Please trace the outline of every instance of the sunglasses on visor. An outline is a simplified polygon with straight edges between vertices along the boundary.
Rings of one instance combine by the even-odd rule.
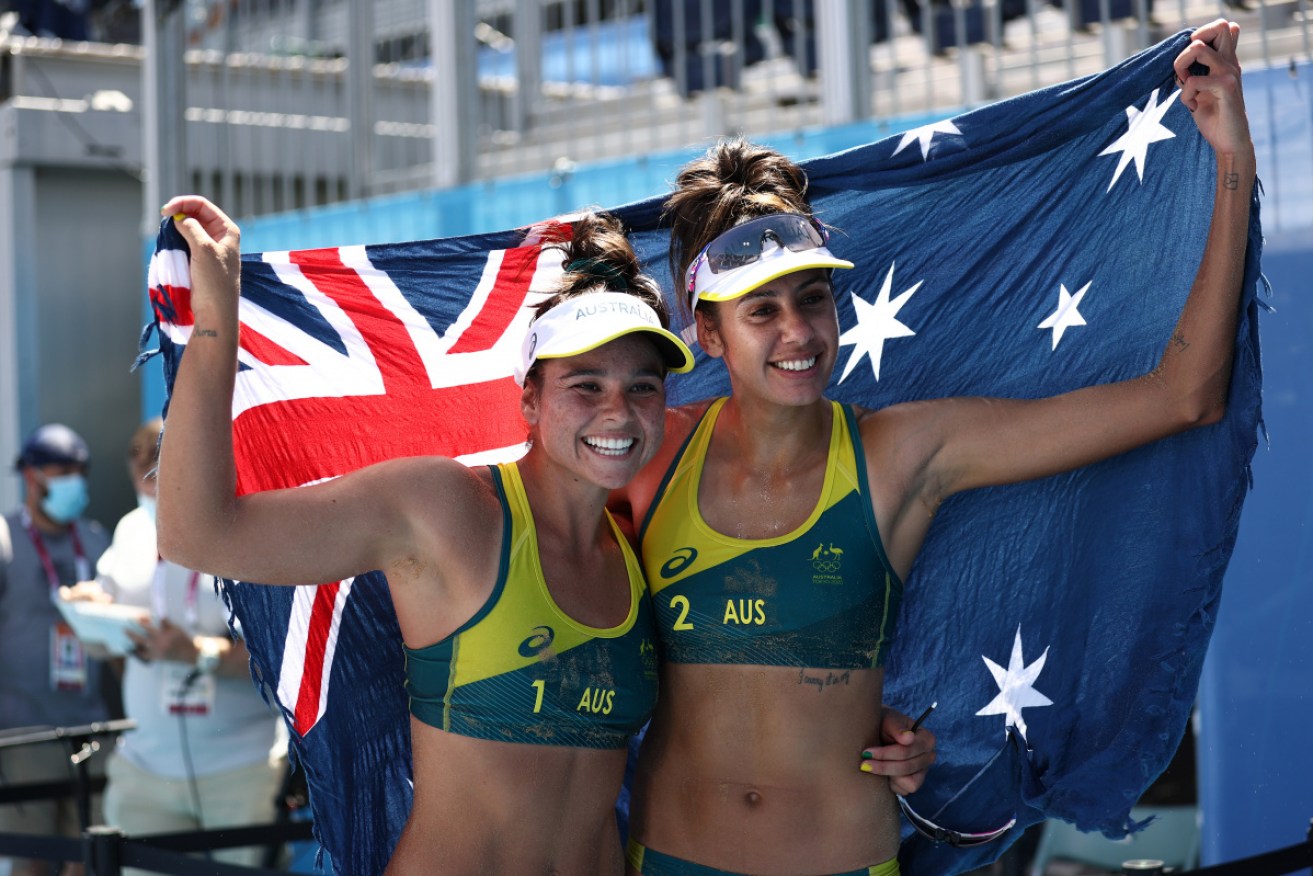
[[[942,827],[916,813],[904,797],[897,795],[897,799],[902,812],[917,832],[937,843],[946,843],[957,848],[967,848],[982,845],[995,840],[1002,836],[1016,824],[1015,816],[997,829],[981,833],[961,832]]]
[[[743,267],[761,259],[769,242],[776,247],[798,252],[824,247],[828,241],[828,234],[821,223],[811,217],[795,213],[778,213],[764,216],[736,226],[718,236],[702,250],[686,270],[685,281],[690,309],[697,304],[697,276],[704,267],[713,274],[719,274]]]

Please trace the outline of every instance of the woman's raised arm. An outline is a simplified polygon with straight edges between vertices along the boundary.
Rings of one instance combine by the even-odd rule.
[[[928,523],[923,522],[944,498],[961,490],[1033,479],[1080,467],[1189,428],[1219,421],[1224,413],[1230,377],[1248,237],[1250,202],[1256,175],[1255,156],[1245,112],[1236,47],[1239,27],[1221,19],[1199,29],[1174,63],[1181,89],[1180,100],[1190,111],[1216,156],[1215,198],[1209,233],[1195,279],[1177,324],[1155,368],[1139,378],[1085,388],[1049,398],[1033,400],[955,398],[894,406],[867,416],[862,429],[870,455],[904,477],[898,496],[891,496],[886,510],[890,530],[909,529],[903,539],[894,534],[891,553],[913,556]],[[1192,64],[1205,64],[1207,73],[1191,74]]]
[[[160,459],[158,501],[158,542],[161,555],[188,567],[231,578],[272,583],[317,583],[386,567],[415,551],[407,498],[423,487],[430,495],[475,488],[473,476],[455,461],[433,458],[401,460],[371,467],[316,486],[254,494],[238,499],[232,438],[231,407],[237,364],[240,279],[239,229],[228,216],[204,198],[191,196],[172,199],[164,207],[190,246],[194,327],[176,376]]]

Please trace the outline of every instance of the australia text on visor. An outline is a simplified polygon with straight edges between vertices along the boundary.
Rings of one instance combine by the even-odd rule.
[[[796,213],[776,213],[754,219],[731,228],[712,240],[698,255],[686,270],[685,279],[690,309],[696,305],[698,298],[698,274],[704,269],[713,274],[719,274],[749,265],[761,259],[768,241],[777,247],[797,252],[825,247],[828,241],[828,234],[821,223],[812,217]]]

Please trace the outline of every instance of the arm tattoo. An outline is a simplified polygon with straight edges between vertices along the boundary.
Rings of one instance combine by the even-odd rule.
[[[195,328],[193,334],[198,336],[218,338],[217,330],[209,329]]]
[[[1190,346],[1184,337],[1179,331],[1171,337],[1171,342],[1178,351],[1183,351]]]
[[[1239,186],[1239,174],[1234,172],[1224,172],[1223,183],[1224,187],[1229,190],[1236,190]]]

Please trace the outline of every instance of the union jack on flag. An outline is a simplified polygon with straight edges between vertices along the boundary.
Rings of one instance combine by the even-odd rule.
[[[239,364],[232,406],[238,494],[312,484],[389,458],[431,454],[458,457],[469,463],[515,457],[522,450],[527,431],[517,415],[520,392],[509,370],[529,321],[529,305],[549,294],[560,274],[560,255],[542,244],[567,232],[567,226],[548,224],[480,241],[489,248],[457,242],[438,258],[414,244],[265,253],[244,259]],[[353,815],[341,819],[361,841],[344,847],[368,849],[368,865],[358,862],[348,872],[380,872],[392,845],[372,838],[398,836],[410,804],[408,715],[401,689],[400,634],[381,573],[356,578],[291,589],[230,582],[225,587],[248,638],[257,681],[272,687],[297,741],[297,754],[318,799],[327,796]],[[186,243],[166,220],[150,267],[149,286],[165,348],[182,350],[191,333]],[[391,785],[385,807],[361,807],[361,785]],[[353,722],[363,707],[393,734],[376,736]],[[320,756],[320,740],[330,740],[335,749]],[[335,860],[343,848],[325,839]]]
[[[905,831],[902,872],[942,876],[985,865],[1031,824],[1049,816],[1114,833],[1131,829],[1129,809],[1172,758],[1189,714],[1246,491],[1260,416],[1257,324],[1260,232],[1255,198],[1228,414],[1223,421],[1060,477],[957,496],[941,509],[911,576],[886,672],[886,702],[914,715],[933,700],[940,759],[913,801],[922,816],[962,832],[983,832],[1017,819],[1001,841],[959,850]],[[1193,281],[1212,210],[1214,158],[1174,91],[1172,60],[1189,41],[1184,32],[1102,74],[1034,93],[806,164],[817,215],[834,229],[829,248],[859,267],[836,275],[842,348],[830,394],[869,407],[956,394],[1033,397],[1142,374],[1156,363]],[[244,255],[240,363],[233,409],[239,493],[304,485],[399,455],[445,454],[473,462],[516,454],[525,436],[511,369],[532,301],[550,291],[560,267],[542,243],[560,227],[551,222],[515,231],[423,242]],[[382,872],[411,803],[408,725],[399,632],[382,576],[373,574],[294,589],[232,582],[225,586],[252,653],[253,673],[287,717],[298,762],[307,774],[318,834],[340,874]],[[190,333],[187,262],[181,237],[165,222],[148,280],[169,382]],[[669,288],[659,198],[617,209],[649,271]],[[700,354],[698,368],[669,382],[672,404],[727,392],[724,368]]]

